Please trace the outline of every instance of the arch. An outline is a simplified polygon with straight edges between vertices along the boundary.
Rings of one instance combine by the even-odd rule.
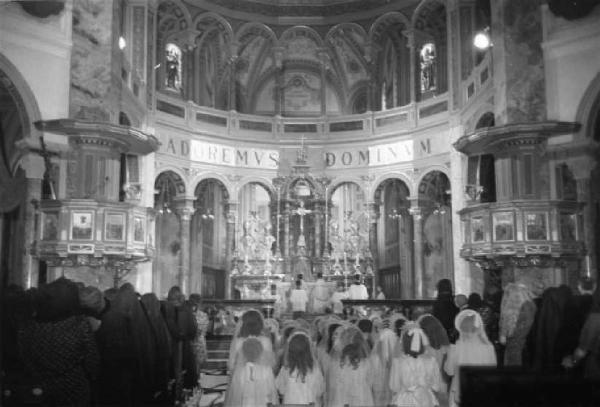
[[[234,39],[236,42],[241,43],[245,35],[248,35],[252,33],[259,35],[263,34],[263,37],[272,40],[273,44],[277,44],[278,40],[276,35],[272,29],[263,23],[252,21],[244,24],[239,28],[235,34]]]
[[[332,27],[327,33],[324,40],[325,43],[331,41],[331,37],[338,31],[348,29],[357,31],[364,39],[366,42],[368,39],[368,34],[363,27],[356,23],[350,22],[345,22],[336,25]]]
[[[264,187],[269,194],[269,195],[274,196],[275,192],[276,191],[270,178],[263,177],[257,176],[245,176],[238,182],[237,187],[238,192],[246,185],[253,183],[257,183]]]
[[[193,28],[199,32],[204,39],[205,34],[215,29],[226,34],[225,38],[227,42],[231,43],[234,37],[234,33],[232,28],[229,22],[224,18],[218,14],[211,12],[207,12],[198,15],[193,22]],[[208,26],[204,24],[208,21]]]
[[[176,188],[176,195],[174,195],[178,197],[185,196],[187,190],[187,186],[185,182],[183,177],[177,172],[171,169],[167,169],[163,168],[159,174],[155,178],[154,184],[156,189],[159,183],[164,177],[166,180],[166,182],[173,182],[173,184]]]
[[[316,30],[310,27],[301,25],[299,26],[294,26],[289,28],[284,31],[280,37],[279,41],[280,45],[284,45],[284,44],[292,34],[296,32],[307,33],[307,37],[311,39],[316,43],[318,47],[323,47],[323,40]]]
[[[37,100],[26,80],[15,65],[6,57],[0,53],[0,80],[15,104],[19,113],[19,118],[22,130],[22,138],[29,138],[37,140],[41,134],[32,124],[42,119]],[[25,152],[24,151],[10,158],[11,162],[7,164],[12,174],[17,170],[18,164]]]
[[[598,73],[590,82],[579,103],[574,120],[582,125],[578,133],[580,137],[593,139],[596,126],[598,126],[598,121],[600,121],[600,73]]]
[[[425,172],[418,182],[418,194],[419,206],[428,205],[451,206],[450,195],[448,191],[451,187],[450,179],[447,174],[439,169],[430,169],[429,171]]]
[[[426,169],[422,170],[420,175],[415,181],[415,185],[420,185],[420,184],[425,178],[426,177],[433,172],[437,171],[443,173],[450,181],[450,169],[445,166],[437,164],[433,165],[429,165]]]
[[[224,194],[224,195],[223,199],[228,201],[231,195],[230,194],[225,183],[221,180],[216,178],[217,177],[206,177],[199,181],[195,186],[194,191],[194,195],[192,195],[196,198],[200,198],[200,194],[201,186],[204,183],[209,183],[214,181],[216,185],[217,183],[221,188]]]
[[[474,130],[477,130],[482,128],[493,127],[495,124],[495,117],[493,112],[485,112],[477,121]]]
[[[352,183],[356,184],[366,193],[368,189],[365,186],[363,181],[357,176],[352,176],[345,176],[339,177],[334,179],[328,187],[328,195],[331,196],[334,191],[341,185],[345,183]]]
[[[482,105],[478,107],[474,114],[469,117],[465,122],[464,127],[464,134],[470,134],[474,132],[478,123],[484,115],[490,113],[493,115],[494,109],[494,105],[489,101],[485,101]]]
[[[406,16],[402,13],[398,11],[393,11],[382,15],[374,21],[369,30],[368,37],[372,44],[376,44],[377,39],[385,30],[388,26],[394,23],[402,23],[407,30],[411,26],[410,22]]]
[[[178,27],[184,29],[190,28],[192,24],[192,20],[190,12],[181,0],[160,0],[157,6],[158,14],[161,15],[161,6],[166,6],[162,9],[167,12],[179,9],[181,13],[178,16],[177,11],[173,14],[179,22],[183,17],[183,21],[188,25],[185,27]]]
[[[439,6],[446,7],[445,3],[441,0],[422,0],[419,4],[415,9],[411,17],[410,27],[414,29],[419,17],[422,13],[424,14],[430,12],[434,9],[436,5]]]
[[[374,180],[372,184],[374,187],[371,189],[373,196],[371,197],[373,202],[377,201],[376,196],[378,191],[385,182],[386,181],[391,179],[395,179],[399,180],[404,183],[408,190],[410,196],[412,197],[414,193],[414,186],[412,181],[410,177],[403,173],[394,172],[382,174]]]
[[[215,179],[221,182],[225,189],[226,194],[230,197],[236,196],[233,193],[234,189],[231,184],[226,177],[221,174],[214,172],[209,172],[205,173],[202,173],[193,178],[193,179],[189,184],[194,187],[189,190],[196,192],[199,184],[203,181],[209,179]]]
[[[177,179],[181,180],[183,183],[185,187],[185,191],[189,191],[190,190],[189,185],[186,181],[186,177],[181,169],[177,167],[170,165],[165,165],[157,169],[156,173],[155,180],[163,173],[170,172],[174,174],[175,174]]]

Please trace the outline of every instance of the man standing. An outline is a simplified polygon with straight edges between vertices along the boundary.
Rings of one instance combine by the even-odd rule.
[[[314,288],[312,292],[313,305],[313,312],[318,313],[323,313],[325,308],[329,302],[330,295],[329,288],[323,278],[323,275],[320,271],[317,275],[317,279]]]
[[[350,286],[349,291],[349,298],[353,300],[365,300],[369,298],[367,289],[365,285],[361,281],[361,274],[356,274],[354,279],[354,283]]]
[[[290,298],[289,300],[292,306],[293,318],[294,319],[302,318],[306,311],[306,306],[308,302],[308,297],[306,291],[302,287],[302,280],[296,280],[296,288],[291,291]]]

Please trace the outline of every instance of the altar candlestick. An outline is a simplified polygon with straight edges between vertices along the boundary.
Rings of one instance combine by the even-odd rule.
[[[276,245],[277,245],[276,249],[276,253],[280,252],[280,239],[279,235],[280,225],[280,189],[278,186],[277,191],[277,205],[276,226]]]
[[[328,221],[328,202],[327,185],[325,188],[325,238],[325,251],[327,254],[328,250],[328,228],[329,230]]]

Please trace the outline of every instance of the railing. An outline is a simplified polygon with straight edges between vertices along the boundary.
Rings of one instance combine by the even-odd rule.
[[[358,139],[384,137],[389,134],[412,130],[424,122],[430,123],[447,120],[449,114],[449,98],[447,93],[429,99],[425,101],[383,111],[341,116],[299,117],[265,116],[243,114],[236,111],[225,111],[199,106],[190,101],[185,102],[173,96],[163,93],[157,93],[156,109],[159,120],[164,123],[200,131],[218,137],[249,140],[296,140],[300,134],[310,138],[314,137],[324,141],[341,139]]]

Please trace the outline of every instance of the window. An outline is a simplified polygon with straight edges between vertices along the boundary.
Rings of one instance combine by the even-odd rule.
[[[165,50],[166,66],[165,84],[167,88],[172,90],[179,91],[182,85],[181,78],[182,53],[180,48],[176,44],[168,43]]]

